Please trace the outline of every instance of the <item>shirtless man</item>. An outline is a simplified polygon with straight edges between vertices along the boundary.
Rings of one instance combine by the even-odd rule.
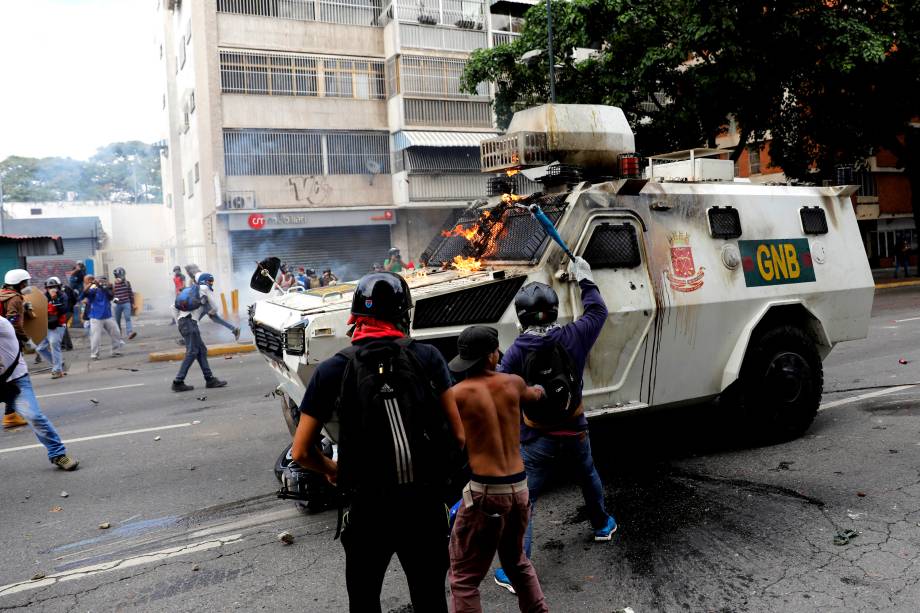
[[[516,591],[521,611],[534,612],[548,611],[536,573],[524,552],[523,543],[529,516],[529,504],[526,476],[520,450],[520,404],[538,401],[544,392],[538,387],[528,387],[520,376],[497,373],[495,369],[500,359],[498,333],[494,328],[474,326],[463,331],[458,340],[459,355],[449,363],[451,371],[464,374],[464,380],[453,388],[466,436],[467,447],[472,476],[463,493],[463,502],[457,516],[450,542],[451,573],[449,574],[453,612],[481,612],[479,585],[489,570],[496,552]]]

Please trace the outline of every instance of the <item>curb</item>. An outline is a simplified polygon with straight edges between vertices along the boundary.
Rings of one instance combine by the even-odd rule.
[[[909,287],[920,286],[920,278],[915,280],[894,281],[890,282],[876,283],[875,286],[876,289],[888,289],[904,287]]]
[[[251,342],[243,342],[239,343],[229,343],[212,345],[208,347],[207,356],[219,356],[246,353],[250,353],[256,351],[256,346]],[[177,350],[153,352],[148,355],[149,362],[181,361],[185,356],[185,349]]]

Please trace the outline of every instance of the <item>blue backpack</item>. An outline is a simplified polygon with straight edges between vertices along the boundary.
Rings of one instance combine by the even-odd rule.
[[[175,308],[184,312],[191,312],[197,310],[202,306],[202,302],[199,291],[199,286],[195,284],[181,290],[175,300]]]

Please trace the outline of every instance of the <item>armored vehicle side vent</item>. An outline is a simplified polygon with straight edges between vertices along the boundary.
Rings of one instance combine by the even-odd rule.
[[[583,257],[595,269],[611,268],[633,268],[641,264],[641,256],[635,227],[629,223],[617,224],[603,223],[595,229],[589,241]]]
[[[733,239],[742,236],[742,231],[739,214],[738,210],[731,206],[721,207],[716,206],[708,209],[708,215],[711,237],[718,239]]]
[[[571,185],[579,183],[583,180],[583,173],[581,168],[575,165],[563,164],[552,164],[547,167],[546,174],[536,180],[546,186]]]
[[[460,291],[418,300],[415,305],[413,317],[413,328],[418,329],[449,326],[458,326],[479,323],[495,323],[500,319],[525,281],[526,276],[517,276],[468,288]]]
[[[803,230],[805,234],[812,234],[819,235],[828,233],[828,229],[825,211],[821,207],[816,206],[812,207],[801,207],[800,214]]]

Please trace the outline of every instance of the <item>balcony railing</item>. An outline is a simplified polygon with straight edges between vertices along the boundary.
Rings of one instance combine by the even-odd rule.
[[[461,90],[461,80],[467,61],[462,59],[409,55],[401,55],[396,58],[392,58],[387,62],[389,93],[391,97],[401,93],[408,96],[447,98],[469,98],[471,95]],[[480,83],[474,96],[485,98],[489,95],[488,84]]]
[[[516,39],[520,36],[518,33],[492,31],[492,42],[493,46],[510,43]]]
[[[396,16],[401,22],[415,22],[428,26],[438,25],[453,26],[461,29],[474,30],[483,30],[485,21],[484,14],[484,3],[480,0],[390,0],[384,11],[384,24]]]
[[[460,175],[443,174],[439,175],[409,175],[409,201],[444,201],[449,200],[466,201],[486,197],[488,176],[482,174]]]
[[[370,26],[379,26],[382,8],[382,0],[217,0],[217,12],[245,15],[251,15],[305,21],[316,21],[349,25]]]
[[[411,126],[458,127],[477,127],[492,128],[492,116],[490,103],[486,101],[437,100],[405,98],[404,100],[405,124]]]
[[[471,52],[477,49],[486,47],[488,43],[486,31],[470,30],[453,27],[445,27],[422,25],[406,23],[400,23],[400,34],[402,47],[410,48],[444,50],[464,52]]]

